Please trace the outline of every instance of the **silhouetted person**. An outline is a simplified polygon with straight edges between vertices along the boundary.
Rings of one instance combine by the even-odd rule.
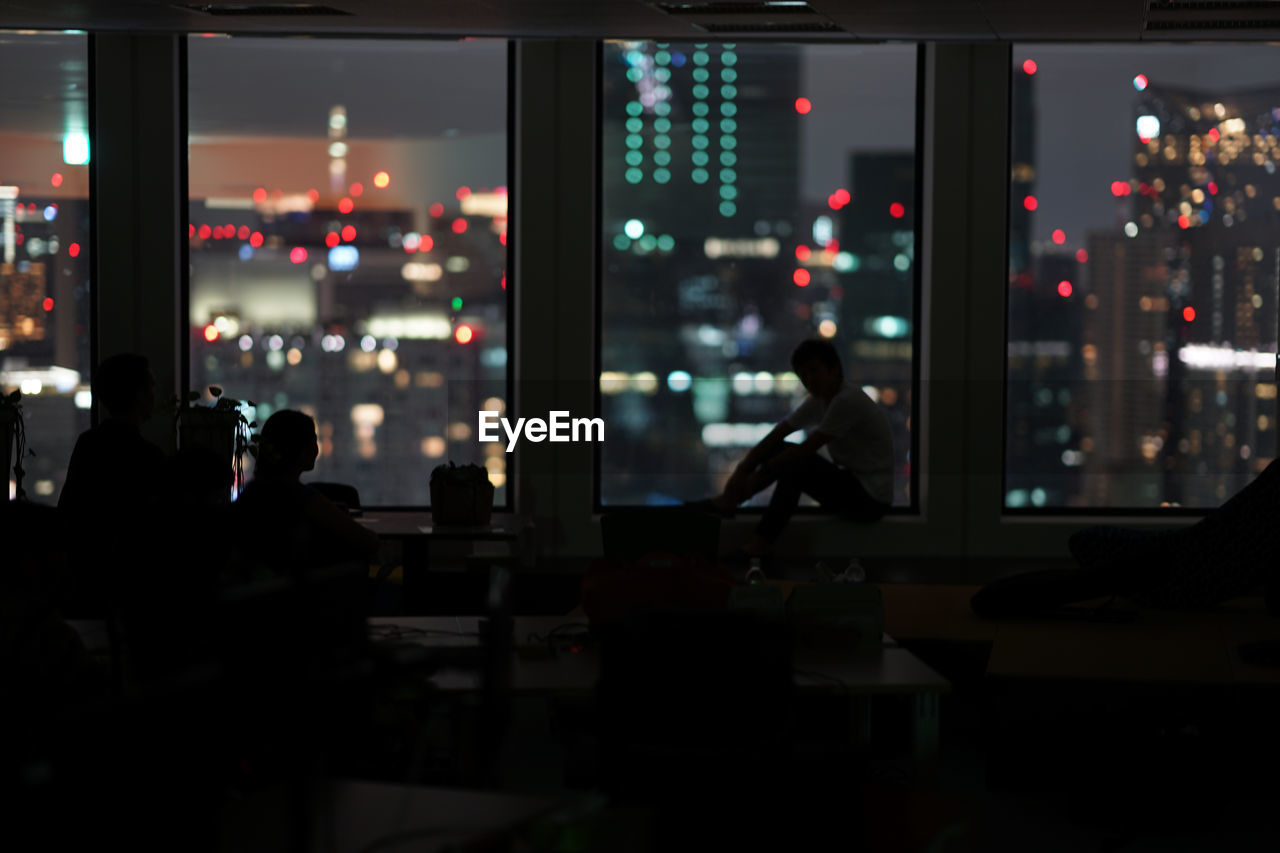
[[[71,568],[76,587],[71,608],[84,614],[102,615],[118,578],[113,577],[112,570],[126,565],[135,555],[136,548],[122,549],[123,544],[136,545],[141,530],[154,524],[150,515],[159,494],[164,457],[161,450],[141,435],[140,426],[149,419],[155,404],[155,382],[146,357],[129,353],[112,356],[100,364],[93,380],[93,394],[104,416],[97,426],[78,436],[58,504],[67,521],[71,537]]]
[[[230,509],[227,501],[235,474],[227,461],[206,447],[185,447],[165,463],[161,484],[161,499],[155,510],[156,525],[144,553],[138,555],[138,571],[129,575],[127,587],[122,591],[122,607],[132,677],[148,681],[168,677],[200,665],[213,653],[210,623],[231,550],[226,543]]]
[[[242,551],[249,561],[291,574],[310,568],[355,560],[371,560],[377,555],[378,536],[356,522],[345,512],[318,492],[300,481],[301,473],[313,470],[319,451],[314,420],[303,412],[283,410],[272,415],[262,427],[253,479],[244,489],[234,506],[238,526],[246,533]]]
[[[1146,532],[1107,526],[1085,528],[1072,536],[1068,545],[1080,568],[1026,573],[994,581],[975,594],[971,606],[980,616],[1029,616],[1051,612],[1062,605],[1116,595],[1140,606],[1162,609],[1191,610],[1210,608],[1226,600],[1266,589],[1272,612],[1280,608],[1277,586],[1280,574],[1280,460],[1271,462],[1258,476],[1233,497],[1192,526],[1157,532]]]
[[[741,460],[720,495],[692,505],[730,516],[737,505],[776,482],[771,500],[744,551],[753,557],[769,553],[799,503],[801,493],[810,495],[825,509],[849,520],[869,522],[882,518],[891,506],[893,483],[893,447],[891,429],[887,416],[855,383],[846,380],[837,350],[828,340],[808,339],[796,347],[790,362],[809,396]],[[799,429],[807,430],[807,438],[800,444],[785,442],[786,436]],[[818,449],[825,448],[831,459],[819,455]]]

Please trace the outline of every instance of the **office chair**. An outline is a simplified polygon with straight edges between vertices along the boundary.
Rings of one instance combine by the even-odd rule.
[[[716,560],[719,548],[720,518],[714,515],[681,508],[635,508],[608,512],[601,516],[601,531],[604,557],[634,560],[651,553],[667,553],[683,556],[703,557],[710,561]]]
[[[362,509],[358,492],[355,487],[345,483],[327,482],[319,482],[307,482],[306,485],[314,489],[330,501],[349,511],[358,511]]]

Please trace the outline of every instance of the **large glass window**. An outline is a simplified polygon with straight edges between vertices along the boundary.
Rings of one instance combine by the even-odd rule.
[[[28,454],[23,460],[23,490],[30,499],[56,503],[78,433],[90,428],[89,331],[91,318],[89,238],[88,43],[85,33],[0,33],[0,76],[7,82],[0,94],[0,385],[6,393],[21,390]],[[16,492],[12,458],[5,452],[6,475],[10,496]]]
[[[1212,507],[1238,490],[1275,456],[1277,302],[1280,295],[1280,181],[1275,164],[1280,151],[1280,53],[1274,46],[1236,45],[1023,46],[1015,49],[1012,85],[1006,508],[1107,508]]]
[[[230,397],[255,400],[258,422],[284,407],[312,412],[320,427],[321,455],[312,478],[355,484],[365,505],[427,505],[431,469],[447,460],[486,464],[500,504],[506,501],[506,458],[499,444],[479,444],[474,436],[479,408],[502,408],[507,392],[507,43],[500,41],[430,42],[192,37],[189,42],[190,354],[192,388],[219,384]]]
[[[799,403],[804,393],[788,362],[791,351],[805,337],[831,338],[842,356],[845,371],[884,407],[893,423],[896,452],[895,504],[910,505],[916,280],[916,48],[907,46],[611,42],[604,45],[601,130],[602,236],[600,399],[608,436],[602,450],[600,500],[603,505],[669,503],[719,492],[736,461]]]

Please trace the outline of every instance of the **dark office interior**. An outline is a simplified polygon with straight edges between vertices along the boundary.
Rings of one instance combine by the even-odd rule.
[[[636,0],[338,0],[314,3],[0,2],[0,456],[10,489],[0,514],[0,766],[7,850],[58,850],[104,844],[218,851],[610,851],[839,848],[889,852],[1272,850],[1280,745],[1280,481],[1276,369],[1280,329],[1280,8],[1271,2],[835,0],[671,3]]]

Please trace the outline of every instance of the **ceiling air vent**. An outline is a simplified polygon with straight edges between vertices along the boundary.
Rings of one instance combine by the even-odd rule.
[[[807,2],[795,0],[766,0],[762,2],[662,2],[653,4],[657,9],[691,24],[708,33],[723,34],[845,33],[839,26],[810,7]]]
[[[1153,0],[1148,5],[1144,31],[1149,33],[1188,34],[1199,32],[1220,34],[1233,31],[1280,30],[1280,3],[1275,0]]]
[[[311,4],[295,3],[282,3],[280,4],[192,4],[179,7],[192,11],[215,16],[338,16],[347,16],[352,13],[330,7]]]

